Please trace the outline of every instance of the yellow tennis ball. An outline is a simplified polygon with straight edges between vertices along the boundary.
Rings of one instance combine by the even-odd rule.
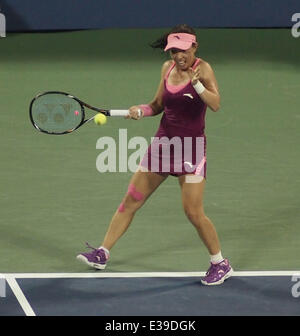
[[[106,123],[107,122],[107,118],[104,114],[100,113],[99,113],[95,116],[94,121],[97,125],[102,125]]]

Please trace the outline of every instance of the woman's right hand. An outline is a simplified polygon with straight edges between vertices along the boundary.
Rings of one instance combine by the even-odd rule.
[[[142,118],[144,113],[143,114],[143,110],[138,106],[133,106],[129,108],[129,112],[128,116],[124,117],[127,119],[131,119],[138,120]]]

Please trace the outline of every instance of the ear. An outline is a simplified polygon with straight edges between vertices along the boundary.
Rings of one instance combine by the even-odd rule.
[[[196,52],[198,48],[198,42],[194,42],[192,47],[195,49]]]

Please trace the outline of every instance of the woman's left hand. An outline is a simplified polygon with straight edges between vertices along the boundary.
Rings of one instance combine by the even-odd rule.
[[[189,68],[188,73],[190,77],[192,85],[195,85],[198,81],[199,79],[200,81],[201,73],[200,75],[200,70],[198,67],[195,71],[193,68]]]

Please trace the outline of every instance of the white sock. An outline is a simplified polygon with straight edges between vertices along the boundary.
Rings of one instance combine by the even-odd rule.
[[[109,250],[102,246],[100,246],[99,249],[103,249],[105,251],[106,255],[106,257],[109,257],[110,253]]]
[[[210,260],[212,264],[217,264],[223,261],[224,259],[222,255],[221,250],[220,252],[214,255],[210,255]]]

